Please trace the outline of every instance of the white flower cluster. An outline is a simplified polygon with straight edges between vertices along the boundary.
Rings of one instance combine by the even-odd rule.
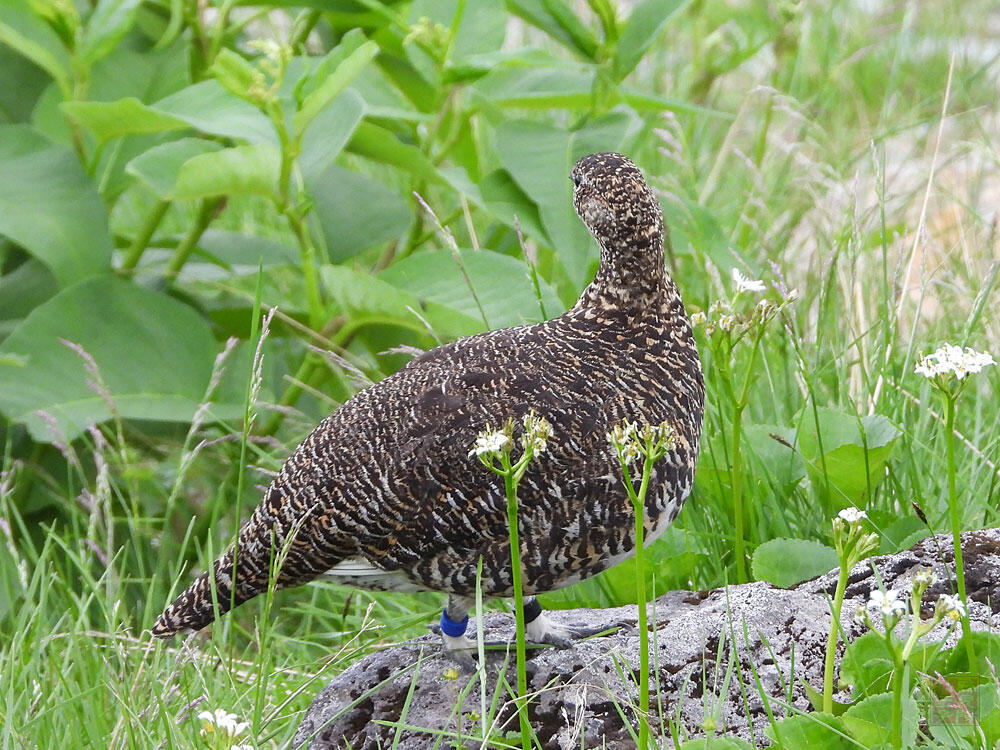
[[[479,434],[472,450],[470,451],[469,456],[482,456],[488,454],[497,455],[510,441],[509,437],[501,430],[488,430]]]
[[[535,454],[539,454],[545,452],[547,445],[547,441],[551,438],[552,432],[551,424],[543,417],[537,416],[533,411],[523,416],[523,423],[525,431],[522,441],[522,445],[525,451],[531,450]]]
[[[675,430],[667,421],[657,425],[644,424],[640,428],[635,422],[625,419],[620,423],[614,426],[606,436],[608,441],[619,454],[626,464],[630,464],[647,454],[647,445],[652,449],[650,454],[654,460],[671,451],[676,447]]]
[[[735,284],[738,293],[745,292],[764,292],[766,287],[763,281],[750,278],[742,273],[737,267],[732,268],[732,278]]]
[[[634,421],[624,420],[619,424],[615,425],[607,435],[607,439],[612,446],[620,451],[622,458],[626,464],[631,464],[643,454],[638,437],[638,427]]]
[[[936,613],[945,616],[954,621],[957,621],[966,615],[966,609],[965,605],[958,596],[945,594],[941,594],[936,604]]]
[[[234,739],[243,734],[249,726],[249,723],[239,721],[239,717],[235,714],[230,713],[223,709],[217,709],[213,711],[203,711],[198,714],[198,719],[203,722],[202,734],[213,734],[222,735]],[[232,746],[232,750],[242,750],[242,748],[249,748],[249,745]]]
[[[962,380],[969,374],[979,372],[988,366],[996,364],[991,354],[965,347],[965,349],[956,345],[946,344],[932,353],[920,358],[915,368],[916,373],[931,379],[941,375],[954,374],[958,380]]]
[[[838,517],[848,524],[855,524],[867,518],[867,513],[854,507],[850,507],[844,509],[839,512]]]
[[[870,594],[868,608],[880,611],[884,617],[887,617],[904,614],[906,610],[906,604],[904,600],[900,599],[900,592],[892,589],[883,592],[880,590],[873,590]]]

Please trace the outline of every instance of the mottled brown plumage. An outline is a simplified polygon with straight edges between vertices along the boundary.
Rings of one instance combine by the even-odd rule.
[[[368,588],[436,590],[461,598],[474,596],[477,560],[483,558],[483,594],[508,597],[513,592],[503,483],[468,454],[479,432],[534,410],[553,425],[547,451],[531,463],[518,492],[525,593],[546,592],[596,574],[634,552],[632,511],[606,433],[623,418],[650,423],[669,422],[676,430],[677,448],[655,467],[646,504],[646,535],[650,542],[674,519],[691,489],[703,415],[704,386],[698,356],[680,295],[664,269],[662,216],[655,196],[636,167],[622,155],[608,153],[583,157],[572,170],[575,209],[600,243],[599,272],[572,309],[550,321],[475,335],[427,352],[390,377],[355,396],[322,422],[289,458],[237,538],[235,575],[232,550],[212,565],[220,613],[264,591],[273,566],[279,587],[301,584],[329,572],[338,579]],[[206,572],[159,616],[152,633],[162,637],[204,627],[214,619],[211,585]],[[280,566],[271,562],[286,550]]]

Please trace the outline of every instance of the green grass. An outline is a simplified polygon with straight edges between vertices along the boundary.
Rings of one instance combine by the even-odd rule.
[[[986,29],[1000,18],[989,2],[781,4],[700,0],[688,4],[625,81],[632,89],[685,102],[675,113],[642,112],[628,150],[661,192],[672,239],[667,261],[692,312],[731,295],[730,267],[801,292],[769,327],[750,366],[750,347],[735,347],[730,370],[751,383],[742,420],[744,539],[749,572],[757,546],[781,536],[830,544],[830,518],[851,503],[867,511],[886,553],[950,528],[943,412],[932,388],[912,371],[918,354],[948,341],[1000,354],[995,286],[998,113],[996,95],[1000,50]],[[322,584],[262,597],[226,617],[189,645],[153,643],[145,632],[163,605],[228,544],[271,473],[323,415],[352,392],[351,377],[308,362],[303,340],[331,346],[375,380],[403,364],[405,356],[378,354],[396,345],[428,346],[465,330],[477,314],[433,320],[431,334],[386,310],[360,310],[344,292],[323,291],[336,315],[312,333],[300,260],[266,269],[260,303],[282,310],[266,342],[258,420],[242,454],[242,425],[235,419],[207,422],[196,429],[141,420],[111,421],[61,447],[33,439],[16,423],[2,427],[0,586],[0,747],[205,748],[197,712],[225,707],[251,723],[249,740],[256,749],[286,746],[302,712],[323,684],[368,652],[425,632],[443,603],[438,596],[376,594]],[[709,341],[699,333],[709,390],[701,464],[693,496],[661,546],[650,550],[657,589],[719,586],[737,579],[732,482],[732,415]],[[409,198],[411,189],[425,197],[463,249],[477,244],[519,259],[522,251],[512,228],[434,181],[354,150],[339,156],[340,164],[388,184],[419,219],[389,239],[341,261],[361,274],[443,245],[431,222]],[[473,84],[440,81],[436,96],[472,111],[470,129],[447,118],[391,126],[416,142],[435,166],[476,156],[481,175],[498,166],[495,129],[518,114],[571,125],[600,116],[608,107],[572,111],[556,100],[531,109],[474,108]],[[963,529],[996,526],[1000,427],[996,419],[999,373],[993,368],[973,378],[958,405],[956,474]],[[174,293],[202,313],[222,350],[226,335],[242,337],[219,388],[241,407],[250,377],[257,268],[208,273],[209,259],[196,253]],[[268,199],[235,196],[213,226],[274,239],[296,250],[293,227]],[[172,206],[137,271],[140,284],[156,280],[197,213],[192,202]],[[119,255],[155,203],[145,187],[132,185],[116,197],[104,192]],[[29,256],[9,244],[0,249],[4,336],[31,311],[3,283],[23,283]],[[555,253],[528,230],[540,277],[568,304],[580,286]],[[835,456],[822,443],[842,435],[846,422],[881,416],[885,449],[867,446],[868,430],[846,439]],[[567,597],[611,601],[619,593],[613,575]],[[523,35],[556,58],[580,58],[530,26]],[[85,139],[83,160],[97,176],[107,154]],[[42,103],[33,122],[53,132],[59,112]],[[3,100],[4,122],[25,119],[24,106]],[[790,450],[772,435],[798,446],[813,431],[814,450]],[[652,722],[666,732],[672,718]]]

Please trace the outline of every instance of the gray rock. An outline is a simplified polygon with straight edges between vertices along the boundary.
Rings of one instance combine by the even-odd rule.
[[[706,716],[717,734],[736,734],[756,744],[767,744],[768,710],[777,718],[810,708],[801,680],[821,689],[825,646],[830,623],[829,599],[836,585],[836,571],[785,591],[760,582],[700,592],[678,591],[665,594],[649,607],[652,718],[655,730],[672,747],[671,721],[682,739],[705,735]],[[489,651],[483,679],[441,652],[438,636],[428,635],[361,659],[327,685],[306,712],[292,746],[306,750],[389,748],[398,735],[400,749],[462,746],[479,747],[482,689],[494,735],[517,729],[517,721],[501,676],[515,684],[513,652]],[[529,692],[539,691],[529,708],[532,726],[544,748],[634,748],[634,716],[630,708],[638,700],[638,686],[632,676],[639,661],[635,606],[608,610],[580,610],[550,613],[560,621],[593,626],[616,621],[627,624],[615,634],[579,642],[568,650],[540,649],[528,653]],[[872,566],[886,588],[905,588],[916,570],[931,565],[942,580],[927,592],[924,601],[929,613],[939,593],[951,592],[947,571],[952,562],[950,537],[942,536],[921,541],[909,551],[868,560],[851,572],[840,625],[851,640],[865,631],[853,614],[878,584]],[[974,628],[1000,627],[1000,529],[990,529],[963,534],[964,562]],[[483,619],[487,641],[512,638],[512,616],[493,613]],[[943,638],[948,630],[941,624],[928,638]]]

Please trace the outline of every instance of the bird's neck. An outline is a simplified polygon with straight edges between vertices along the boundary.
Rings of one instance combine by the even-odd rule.
[[[594,279],[584,291],[574,307],[581,310],[614,310],[627,311],[649,310],[661,307],[666,311],[675,307],[680,301],[679,291],[664,267],[663,240],[664,236],[662,226],[655,226],[646,231],[640,231],[626,238],[620,238],[613,241],[600,241],[600,264]]]

